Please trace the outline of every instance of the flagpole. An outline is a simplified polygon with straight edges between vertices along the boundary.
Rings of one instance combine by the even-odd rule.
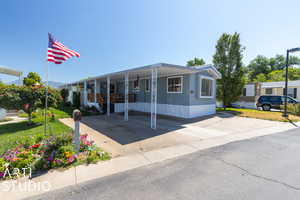
[[[47,117],[48,101],[48,61],[46,61],[46,70],[45,68],[46,76],[46,84],[45,99],[45,114],[44,119],[45,117],[44,122],[44,134],[46,137],[47,133]]]

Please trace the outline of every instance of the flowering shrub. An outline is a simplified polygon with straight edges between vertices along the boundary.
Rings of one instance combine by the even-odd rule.
[[[9,150],[0,156],[0,177],[8,167],[10,169],[18,168],[19,169],[26,168],[30,167],[34,172],[55,168],[68,167],[74,165],[86,163],[87,164],[91,163],[95,163],[100,160],[106,160],[110,158],[108,153],[104,152],[95,145],[93,141],[89,140],[87,134],[80,136],[80,149],[78,153],[76,153],[73,143],[73,134],[64,134],[57,136],[52,136],[45,138],[41,137],[33,138],[29,138],[22,144],[13,149]]]

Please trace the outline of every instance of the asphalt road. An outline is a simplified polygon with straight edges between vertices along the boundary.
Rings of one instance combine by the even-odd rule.
[[[286,200],[291,199],[300,199],[300,128],[294,130],[278,134],[261,137],[244,141],[236,142],[202,151],[174,159],[155,164],[87,182],[73,187],[66,188],[37,197],[29,199],[44,199],[51,200],[55,199],[64,200],[130,200],[155,200],[159,199],[168,200],[174,199],[197,200],[201,199],[218,200],[227,199],[225,200],[244,199],[254,200],[261,199],[263,200],[274,199]]]

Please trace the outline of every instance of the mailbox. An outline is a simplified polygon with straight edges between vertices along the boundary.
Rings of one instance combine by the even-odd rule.
[[[80,121],[82,119],[82,115],[80,110],[76,109],[73,111],[73,120],[76,121]]]

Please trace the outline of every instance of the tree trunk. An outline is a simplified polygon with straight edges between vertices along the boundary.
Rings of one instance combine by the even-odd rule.
[[[28,115],[28,125],[32,125],[32,112],[29,112]]]

